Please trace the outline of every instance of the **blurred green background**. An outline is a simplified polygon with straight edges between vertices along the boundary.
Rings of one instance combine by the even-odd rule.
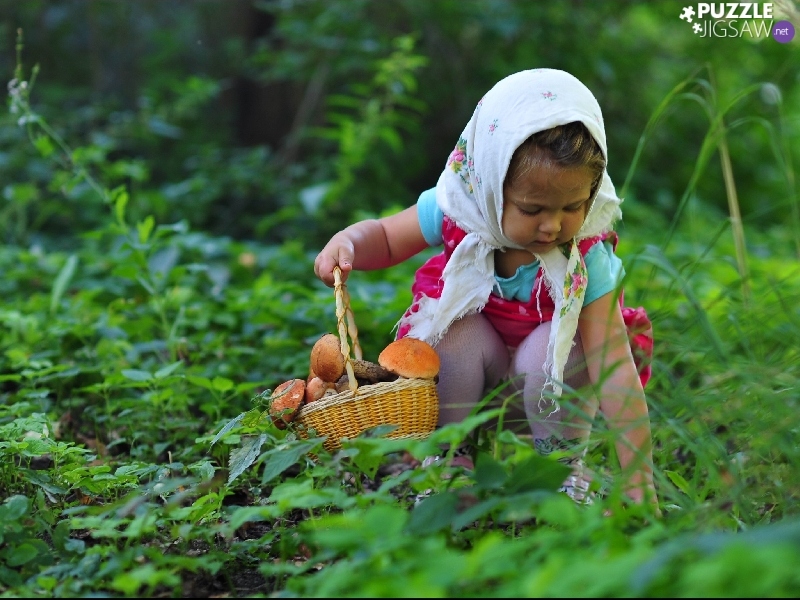
[[[30,104],[71,146],[82,148],[75,160],[111,187],[128,186],[132,216],[154,215],[158,223],[187,221],[194,230],[271,244],[297,239],[309,251],[320,248],[328,236],[354,219],[396,210],[415,201],[420,192],[433,185],[480,96],[502,77],[524,68],[549,67],[571,71],[594,91],[604,111],[609,143],[611,176],[625,196],[624,215],[670,222],[692,177],[713,114],[723,109],[736,189],[745,225],[764,229],[798,218],[795,175],[800,148],[800,39],[782,45],[770,37],[700,37],[680,16],[685,0],[590,2],[578,0],[543,2],[516,0],[57,0],[1,1],[0,6],[0,68],[9,81],[14,76],[18,30],[23,30],[22,63],[27,73],[39,64]],[[24,141],[25,128],[3,126],[0,130],[0,176],[3,182],[3,243],[70,247],[74,234],[100,226],[108,211],[84,181],[53,177],[53,165]],[[691,195],[704,209],[727,219],[728,201],[719,160],[713,156]],[[789,18],[800,27],[796,2],[773,2],[776,19]],[[688,94],[658,108],[671,91],[692,76],[700,81],[681,89]],[[633,159],[650,117],[658,118],[633,170]],[[19,115],[5,114],[5,124],[12,124]]]

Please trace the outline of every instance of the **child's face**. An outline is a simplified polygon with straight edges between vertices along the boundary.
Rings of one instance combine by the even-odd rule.
[[[579,232],[588,212],[594,175],[588,167],[563,168],[546,162],[517,179],[514,183],[504,185],[502,227],[505,236],[530,252],[544,253],[559,245],[570,241]]]

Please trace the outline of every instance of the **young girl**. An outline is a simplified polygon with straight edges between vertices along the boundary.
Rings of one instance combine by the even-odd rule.
[[[587,501],[588,482],[581,460],[598,407],[614,433],[626,492],[635,502],[650,501],[658,509],[652,474],[651,434],[643,386],[649,377],[649,367],[638,370],[623,314],[649,326],[644,310],[623,309],[618,287],[625,270],[613,250],[617,240],[611,226],[621,216],[620,203],[607,171],[606,137],[600,108],[592,93],[571,74],[547,68],[519,72],[501,80],[480,100],[434,188],[423,193],[416,204],[393,216],[356,223],[335,234],[315,259],[315,273],[326,285],[333,286],[333,268],[339,265],[344,280],[351,270],[387,269],[431,246],[443,245],[445,250],[418,269],[412,288],[414,302],[399,322],[398,335],[421,338],[435,347],[441,360],[438,388],[440,400],[439,425],[462,420],[488,392],[505,381],[504,392],[522,396],[525,417],[538,451],[546,454],[555,450],[572,452],[573,473],[562,488],[577,501]],[[651,351],[647,330],[634,338],[646,358]]]

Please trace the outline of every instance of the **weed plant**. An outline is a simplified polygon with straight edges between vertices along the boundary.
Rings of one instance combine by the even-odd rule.
[[[333,294],[312,277],[313,249],[296,240],[278,246],[220,238],[191,230],[186,222],[161,223],[152,215],[134,216],[125,185],[110,187],[86,159],[91,148],[72,148],[30,106],[34,78],[19,65],[10,89],[10,112],[63,184],[84,190],[108,210],[102,227],[77,233],[68,250],[37,245],[30,220],[7,220],[18,242],[0,247],[3,299],[0,320],[0,597],[167,596],[311,597],[796,596],[800,593],[800,416],[800,269],[795,252],[798,229],[785,221],[764,232],[709,208],[694,193],[707,165],[737,128],[726,124],[729,106],[718,106],[709,74],[693,74],[657,109],[641,140],[642,149],[670,106],[685,99],[700,101],[710,118],[708,134],[673,222],[664,222],[637,197],[626,198],[619,251],[626,263],[626,303],[646,306],[654,323],[656,340],[652,380],[647,389],[654,440],[654,468],[663,517],[626,502],[615,484],[614,438],[599,417],[587,459],[602,488],[593,505],[579,506],[556,491],[565,474],[562,464],[534,453],[528,441],[501,427],[474,433],[499,412],[485,411],[436,431],[426,440],[390,440],[387,428],[369,431],[330,454],[317,436],[305,440],[291,428],[279,429],[262,415],[268,391],[287,379],[306,376],[311,344],[335,325]],[[388,271],[354,274],[349,290],[366,356],[374,356],[391,339],[393,324],[411,300],[407,285],[423,256]],[[421,469],[421,459],[469,439],[477,448],[476,469],[470,473],[440,463]],[[792,183],[791,160],[779,130],[772,128],[777,159]],[[796,214],[797,194],[791,186],[775,214]],[[35,196],[16,186],[12,198],[35,208]],[[338,132],[350,137],[356,124],[344,122]],[[636,156],[623,190],[641,167]],[[345,184],[350,174],[345,163],[339,171]]]

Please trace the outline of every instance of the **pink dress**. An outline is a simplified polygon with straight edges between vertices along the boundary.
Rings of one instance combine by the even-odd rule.
[[[531,298],[528,302],[504,299],[494,294],[490,295],[482,312],[497,331],[507,346],[515,349],[539,324],[552,320],[555,305],[544,287],[541,268],[535,282]],[[404,316],[418,311],[418,302],[421,297],[440,298],[443,286],[441,275],[453,251],[467,234],[445,215],[442,226],[443,252],[429,259],[417,270],[412,288],[413,302]],[[628,333],[634,359],[643,388],[651,377],[651,363],[653,351],[653,338],[652,325],[644,308],[623,307],[623,292],[619,299]],[[610,239],[615,250],[619,239],[614,231],[606,234],[581,240],[577,246],[584,257],[593,245],[605,239]],[[397,339],[407,336],[410,326],[406,323],[398,328]]]

